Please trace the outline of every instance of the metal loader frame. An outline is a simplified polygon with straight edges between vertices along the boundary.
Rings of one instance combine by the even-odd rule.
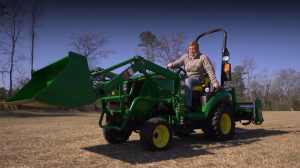
[[[128,60],[106,69],[99,71],[95,69],[91,71],[94,77],[99,77],[103,79],[106,75],[108,73],[127,64],[131,64],[132,65],[121,73],[115,76],[114,78],[107,82],[103,82],[103,86],[98,87],[95,91],[96,99],[102,99],[102,105],[103,111],[100,117],[99,124],[100,127],[106,129],[113,129],[122,130],[125,126],[129,118],[131,117],[132,111],[135,106],[139,101],[160,102],[170,102],[170,100],[149,98],[145,97],[136,97],[133,101],[129,109],[125,109],[124,104],[124,98],[128,97],[132,94],[133,86],[129,94],[123,95],[123,84],[126,80],[130,80],[130,78],[134,73],[139,72],[145,77],[156,85],[161,89],[166,91],[170,94],[173,105],[176,112],[175,123],[179,124],[183,122],[184,113],[183,111],[185,99],[185,94],[181,94],[181,88],[185,87],[181,85],[181,81],[185,81],[185,75],[177,74],[173,72],[144,59],[144,57],[136,56]],[[125,116],[123,123],[120,127],[116,126],[108,126],[102,125],[104,114],[108,115],[112,115],[106,106],[109,99],[114,99],[117,98],[120,100],[121,110],[121,114],[119,115]],[[173,81],[173,89],[172,91],[167,88],[145,71],[149,70],[165,77]],[[107,94],[111,92],[117,88],[119,86],[119,96],[107,96]]]

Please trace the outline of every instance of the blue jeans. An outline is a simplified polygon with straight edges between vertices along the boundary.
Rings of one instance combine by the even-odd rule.
[[[191,107],[192,105],[193,88],[195,86],[200,86],[202,85],[202,81],[197,78],[186,78],[185,80],[186,88],[187,98],[185,104],[186,107]]]

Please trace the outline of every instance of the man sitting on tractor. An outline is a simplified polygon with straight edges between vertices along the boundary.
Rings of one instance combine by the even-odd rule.
[[[214,88],[217,89],[219,88],[219,82],[217,81],[214,68],[210,60],[207,56],[200,53],[199,48],[199,44],[194,41],[189,43],[189,53],[184,55],[173,63],[169,63],[168,66],[169,68],[176,67],[184,66],[185,70],[187,73],[187,78],[185,79],[186,87],[187,99],[185,103],[185,110],[186,112],[190,112],[192,104],[192,100],[193,88],[195,86],[201,86],[205,80],[205,77],[202,75],[206,72],[208,75]]]

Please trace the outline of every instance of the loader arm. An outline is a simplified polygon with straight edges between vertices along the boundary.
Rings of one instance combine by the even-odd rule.
[[[102,70],[98,72],[93,75],[95,77],[100,76],[100,78],[105,76],[113,70],[128,64],[132,64],[129,67],[119,74],[117,75],[111,80],[106,84],[100,87],[95,90],[96,99],[102,98],[107,96],[107,94],[111,92],[121,84],[125,81],[129,79],[131,76],[137,72],[144,74],[144,76],[160,88],[164,90],[165,90],[177,100],[175,101],[179,101],[181,100],[180,93],[180,89],[174,89],[174,91],[169,90],[150,75],[145,70],[149,70],[163,76],[172,80],[176,82],[177,88],[182,86],[181,85],[180,80],[181,76],[164,68],[144,59],[145,58],[138,56],[136,56],[132,58],[109,68]]]

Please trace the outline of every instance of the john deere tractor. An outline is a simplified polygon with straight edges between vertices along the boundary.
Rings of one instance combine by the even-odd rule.
[[[207,74],[203,74],[206,78],[202,85],[193,88],[192,113],[184,113],[184,104],[186,99],[185,82],[186,75],[183,68],[178,67],[179,71],[173,71],[150,62],[140,56],[136,56],[109,68],[104,69],[99,67],[89,71],[87,60],[84,56],[71,52],[66,57],[43,68],[32,72],[32,79],[17,93],[4,103],[10,104],[21,105],[32,107],[57,107],[61,106],[70,107],[78,107],[94,103],[96,99],[101,99],[102,105],[102,112],[99,121],[99,125],[103,130],[103,134],[108,143],[113,144],[125,143],[129,138],[132,132],[139,133],[142,147],[147,150],[154,151],[163,151],[169,149],[172,141],[173,136],[186,136],[194,133],[196,129],[202,129],[206,138],[212,140],[227,140],[232,139],[235,133],[235,122],[247,121],[244,125],[252,123],[260,125],[263,121],[261,101],[257,100],[250,102],[237,102],[235,88],[231,88],[225,87],[226,81],[231,81],[231,66],[229,62],[229,53],[226,47],[227,35],[224,29],[218,28],[201,34],[195,39],[196,43],[201,37],[219,31],[223,33],[223,39],[220,88],[216,91],[211,87],[210,80]],[[119,74],[114,73],[111,71],[127,65],[126,69]],[[102,124],[104,119],[105,124]]]

